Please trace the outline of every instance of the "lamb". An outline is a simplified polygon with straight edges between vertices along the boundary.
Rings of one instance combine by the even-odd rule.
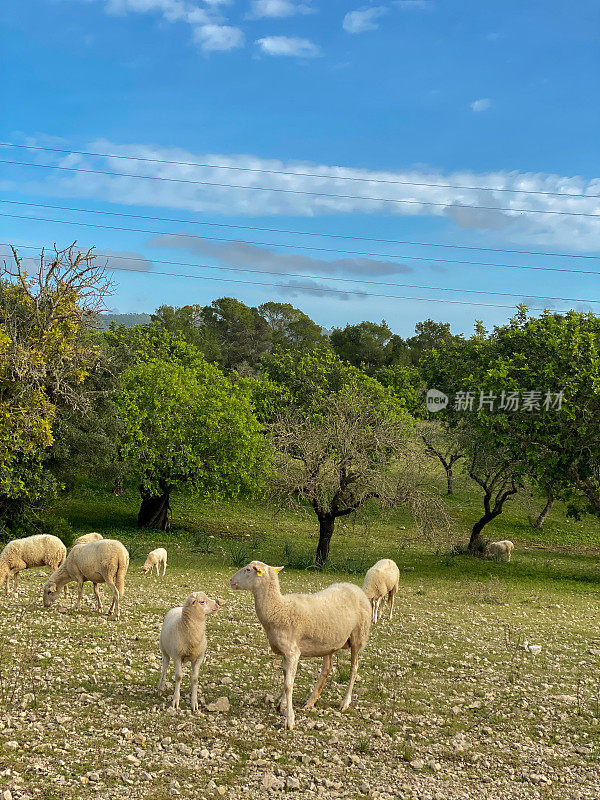
[[[351,703],[352,691],[357,675],[359,653],[368,640],[371,622],[371,608],[364,592],[356,585],[349,583],[337,583],[313,594],[281,594],[278,574],[282,568],[270,566],[259,561],[252,561],[231,577],[230,586],[236,590],[249,590],[253,593],[256,612],[274,652],[283,656],[284,690],[279,702],[280,711],[286,710],[286,729],[294,729],[295,719],[292,701],[293,686],[300,657],[323,657],[322,669],[317,683],[304,708],[312,708],[319,698],[332,666],[332,654],[342,649],[351,649],[351,668],[349,685],[340,710],[346,710]]]
[[[392,619],[395,596],[398,590],[399,580],[399,570],[395,562],[390,559],[381,559],[368,570],[363,581],[363,590],[371,603],[372,613],[372,622],[376,623],[380,617],[380,607],[382,602],[386,597],[389,605],[389,619]]]
[[[129,553],[121,542],[109,538],[74,546],[63,564],[51,574],[43,589],[43,606],[48,607],[56,601],[60,588],[70,582],[76,581],[79,589],[76,610],[80,605],[84,583],[89,580],[93,583],[98,613],[102,613],[102,605],[98,587],[99,583],[107,583],[113,593],[113,601],[109,610],[109,614],[114,610],[114,620],[120,617],[120,602],[125,590],[125,578],[129,563]]]
[[[9,541],[0,554],[0,586],[5,583],[6,594],[9,594],[10,577],[14,576],[13,592],[16,596],[18,589],[18,575],[20,571],[33,567],[48,566],[54,571],[66,560],[66,547],[58,537],[47,534],[40,534]]]
[[[511,554],[514,548],[513,542],[509,540],[503,540],[496,542],[491,542],[486,545],[484,553],[485,557],[510,562],[511,558]]]
[[[166,675],[170,659],[173,659],[175,670],[175,687],[172,703],[173,708],[178,709],[180,698],[180,687],[183,673],[182,662],[191,661],[191,712],[197,712],[198,708],[197,694],[199,669],[205,658],[207,647],[205,628],[205,615],[219,610],[219,604],[202,592],[193,592],[186,600],[183,606],[173,608],[167,612],[162,627],[160,637],[160,647],[162,654],[162,671],[158,687],[159,693],[163,691],[166,681]]]
[[[163,564],[163,577],[165,573],[167,565],[167,551],[163,548],[157,548],[149,553],[143,566],[141,567],[144,574],[151,572],[153,567],[156,566],[157,575],[160,575],[160,565]]]
[[[98,541],[103,539],[103,537],[100,533],[96,532],[90,532],[90,533],[82,535],[77,538],[73,541],[72,546],[80,544],[85,544],[94,541]]]

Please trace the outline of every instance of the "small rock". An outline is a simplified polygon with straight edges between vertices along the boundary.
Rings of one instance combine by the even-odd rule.
[[[296,777],[292,776],[288,776],[285,783],[286,788],[290,790],[296,790],[300,789],[300,782]]]
[[[212,712],[228,712],[230,709],[230,702],[227,696],[222,696],[213,702],[206,705],[207,711]]]

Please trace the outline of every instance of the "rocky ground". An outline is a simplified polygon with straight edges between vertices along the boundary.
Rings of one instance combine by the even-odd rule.
[[[96,615],[89,583],[79,614],[62,598],[51,611],[41,608],[42,571],[24,573],[21,593],[17,599],[0,597],[0,798],[4,800],[95,798],[123,799],[280,797],[451,800],[467,798],[596,800],[600,795],[599,751],[600,709],[600,640],[597,590],[554,582],[543,589],[515,588],[501,577],[501,565],[490,565],[490,577],[480,582],[455,576],[427,586],[404,570],[395,619],[378,623],[363,656],[353,707],[343,714],[337,710],[348,678],[348,653],[342,653],[317,709],[308,713],[299,709],[320,669],[316,661],[303,661],[296,682],[297,729],[287,733],[273,703],[281,687],[280,660],[271,654],[247,593],[230,592],[227,581],[234,568],[204,568],[201,556],[188,555],[162,579],[139,575],[139,563],[132,562],[120,623]],[[160,665],[158,635],[165,612],[199,588],[226,601],[222,610],[208,619],[209,654],[200,674],[201,712],[192,716],[189,710],[189,669],[184,676],[181,711],[169,710],[172,681],[162,699],[156,693]],[[332,581],[329,575],[285,572],[280,576],[284,590],[315,590]]]

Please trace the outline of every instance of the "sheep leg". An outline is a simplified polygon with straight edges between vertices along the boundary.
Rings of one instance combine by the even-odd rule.
[[[198,676],[200,667],[203,661],[203,657],[200,657],[191,663],[191,709],[194,713],[198,711],[198,701],[197,697],[198,689]]]
[[[182,662],[180,658],[174,657],[175,677],[175,688],[173,696],[172,705],[173,708],[178,709],[180,700],[180,689],[183,673]]]
[[[156,566],[157,576],[161,575],[160,574],[160,569],[159,562],[158,562],[154,565]]]
[[[305,704],[303,709],[309,709],[313,707],[320,696],[324,686],[332,668],[332,655],[326,655],[323,659],[323,663],[320,675],[312,694]]]
[[[19,573],[17,570],[14,574],[13,594],[16,595],[18,594],[18,577]]]
[[[166,572],[167,564],[166,559],[163,563],[163,578]]]
[[[291,730],[294,728],[295,722],[292,699],[294,682],[300,655],[299,653],[294,653],[284,657],[283,667],[284,669],[284,688],[287,702],[286,715],[286,729]]]
[[[351,636],[351,667],[350,678],[345,698],[341,705],[340,710],[345,710],[351,705],[352,693],[353,687],[357,676],[358,666],[358,661],[359,649],[354,644]]]
[[[113,601],[109,610],[108,614],[110,615],[114,607],[114,614],[113,616],[115,620],[118,620],[120,616],[120,598],[119,591],[113,581],[107,578],[106,581],[107,584],[111,590],[113,595]]]
[[[169,656],[163,652],[162,657],[162,670],[161,675],[158,686],[158,692],[160,693],[165,689],[167,671],[170,660]]]
[[[82,581],[78,582],[78,597],[75,605],[75,609],[79,611],[81,601],[82,599],[83,587],[84,583],[85,582]]]
[[[94,583],[93,586],[94,593],[97,601],[97,610],[100,615],[103,611],[100,593],[99,589],[99,585],[96,583]]]
[[[390,592],[388,596],[389,610],[389,619],[392,620],[395,598],[395,597],[397,589],[395,588],[390,591]]]

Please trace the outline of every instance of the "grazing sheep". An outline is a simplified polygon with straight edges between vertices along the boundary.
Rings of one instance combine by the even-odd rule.
[[[141,568],[144,574],[150,573],[155,565],[156,567],[157,575],[160,575],[160,565],[163,564],[163,577],[165,573],[167,565],[167,551],[163,548],[157,548],[149,553],[144,564]]]
[[[332,654],[342,649],[351,649],[351,668],[349,685],[340,709],[345,710],[351,704],[352,690],[357,674],[359,652],[367,642],[371,623],[371,611],[369,602],[361,589],[352,583],[337,583],[313,594],[281,594],[278,573],[283,568],[270,566],[254,560],[231,577],[230,584],[233,589],[252,591],[256,613],[266,632],[272,651],[283,656],[284,691],[279,703],[280,710],[287,708],[286,729],[293,729],[295,722],[292,700],[293,686],[300,657],[323,657],[321,673],[312,695],[305,704],[305,708],[313,707],[320,695],[332,667]]]
[[[92,581],[97,602],[98,613],[102,613],[102,605],[99,592],[98,584],[107,583],[113,593],[113,601],[109,610],[109,614],[114,610],[114,618],[118,619],[120,615],[120,602],[125,590],[125,578],[129,563],[129,553],[120,541],[108,539],[104,539],[85,544],[77,545],[72,549],[63,564],[51,575],[44,586],[43,595],[43,603],[46,608],[56,601],[60,588],[70,582],[76,581],[78,585],[78,598],[76,604],[76,610],[80,605],[84,582]]]
[[[28,537],[9,541],[0,554],[0,586],[5,582],[6,594],[9,595],[9,587],[10,577],[14,576],[13,594],[17,594],[18,586],[18,575],[20,571],[30,568],[44,566],[48,566],[55,571],[66,559],[66,547],[58,537],[47,534],[39,534]]]
[[[386,597],[389,605],[389,618],[392,619],[395,596],[398,590],[399,580],[399,570],[395,562],[390,559],[381,559],[368,570],[363,581],[363,590],[371,603],[372,613],[372,622],[376,623],[380,617],[380,607],[382,602]]]
[[[205,628],[205,616],[220,609],[218,603],[202,592],[194,592],[186,600],[183,606],[173,608],[167,612],[162,627],[160,637],[160,647],[162,654],[162,672],[158,687],[159,693],[163,691],[166,681],[166,675],[170,659],[173,659],[175,671],[175,688],[172,703],[173,708],[178,709],[180,698],[180,688],[183,672],[183,662],[191,661],[191,708],[194,713],[198,710],[197,694],[199,669],[205,658],[207,647]]]
[[[102,540],[103,538],[102,534],[95,532],[90,532],[90,533],[82,535],[77,538],[73,541],[72,546],[89,543],[89,542]]]
[[[513,542],[509,540],[501,540],[503,541],[493,542],[487,544],[484,553],[485,557],[490,559],[503,560],[510,563],[511,558],[511,554],[514,548]]]

